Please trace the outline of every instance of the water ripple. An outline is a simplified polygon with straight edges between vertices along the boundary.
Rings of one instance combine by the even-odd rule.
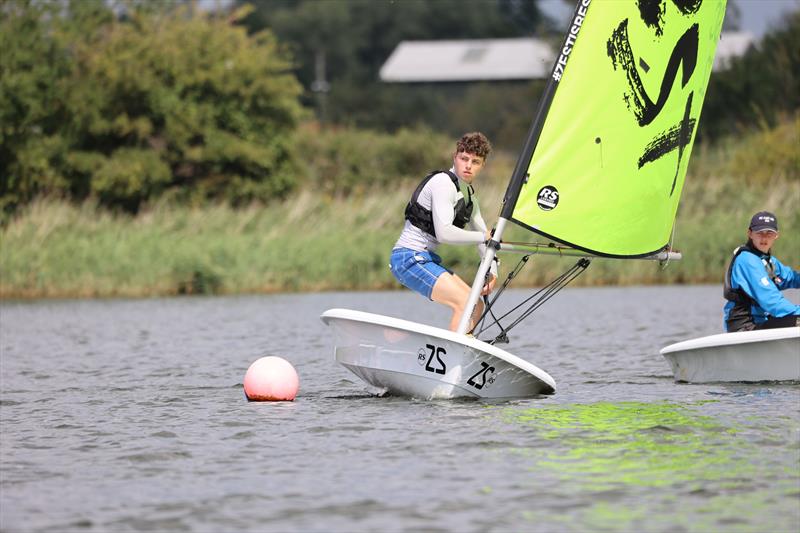
[[[800,529],[800,462],[800,387],[796,384],[676,385],[658,347],[718,328],[718,287],[567,289],[527,329],[520,327],[508,349],[549,372],[558,382],[558,393],[548,397],[497,401],[426,401],[374,396],[356,377],[332,361],[330,332],[317,318],[329,306],[379,311],[391,300],[396,316],[446,325],[447,313],[411,294],[340,293],[251,297],[1,303],[3,320],[0,408],[0,530],[7,531],[420,531],[795,531]],[[301,393],[294,402],[247,402],[242,390],[243,375],[252,361],[268,353],[289,359],[300,374]]]

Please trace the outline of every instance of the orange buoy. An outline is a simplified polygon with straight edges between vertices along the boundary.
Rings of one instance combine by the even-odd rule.
[[[244,389],[246,397],[251,401],[293,401],[299,389],[299,380],[297,372],[291,364],[283,358],[275,356],[261,357],[251,364],[246,373],[244,380]]]

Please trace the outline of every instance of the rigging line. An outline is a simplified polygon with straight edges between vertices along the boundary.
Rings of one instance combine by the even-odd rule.
[[[502,316],[498,319],[492,312],[492,318],[494,319],[494,323],[483,327],[478,331],[481,333],[496,323],[504,334],[507,330],[501,325],[500,320],[504,319],[511,314],[541,293],[547,289],[550,285],[544,287],[535,293]],[[484,313],[484,317],[487,312],[491,312],[491,309],[494,303],[500,295],[501,290],[498,292],[488,306]],[[508,283],[509,279],[502,288],[504,290]],[[555,283],[556,280],[550,284]]]
[[[537,309],[551,298],[584,271],[589,265],[591,261],[586,258],[582,258],[573,266],[554,280],[549,284],[538,291],[506,313],[498,319],[492,312],[494,323],[485,326],[480,329],[478,335],[496,323],[501,330],[501,333],[489,344],[494,344],[500,341],[508,342],[507,332],[520,323]],[[509,326],[505,328],[500,324],[500,320],[504,319],[537,296],[539,297],[524,311]],[[488,307],[479,323],[480,324],[496,299],[495,297]],[[506,281],[503,288],[507,285]]]
[[[503,329],[498,320],[491,311],[493,305],[510,283],[522,269],[532,254],[527,254],[520,259],[520,260],[512,271],[510,272],[500,288],[496,291],[490,301],[488,297],[484,297],[484,301],[485,307],[484,311],[472,331],[478,330],[479,333],[490,327],[494,324],[478,329],[487,317],[487,314],[491,314],[495,325],[496,323],[501,330]]]
[[[568,277],[563,277],[557,285],[551,283],[551,287],[544,296],[535,302],[519,317],[506,328],[507,331],[519,324],[531,314],[540,307],[571,282],[584,271],[588,265],[582,266],[580,262],[570,269]]]
[[[508,332],[522,322],[557,293],[582,272],[582,270],[576,272],[568,279],[552,290],[548,292],[547,296],[535,302],[522,314],[506,328],[504,333],[496,337],[490,344],[495,344],[496,342],[503,341],[508,342],[508,337],[506,332]]]
[[[677,223],[677,216],[673,223],[672,231],[671,232],[669,241],[667,247],[667,252],[670,252],[673,250],[673,244],[676,233]],[[666,255],[666,259],[659,261],[659,265],[661,270],[665,270],[669,264],[670,260],[670,256],[669,253]]]
[[[559,276],[550,283],[539,290],[500,317],[501,320],[509,316],[531,300],[543,293],[545,294],[540,297],[544,298],[548,296],[549,291],[553,290],[554,286],[560,283],[575,270],[582,261],[579,261],[578,263]]]
[[[576,277],[575,273],[578,267],[574,266],[546,287],[543,294],[535,301],[513,322],[509,328],[515,326],[555,295],[559,291]],[[526,303],[533,298],[530,298],[522,303]]]
[[[491,310],[491,305],[489,301],[488,297],[484,296],[484,303],[486,307],[486,311],[482,314],[481,321],[482,323],[488,312],[491,316],[494,321],[493,324],[497,325],[501,331],[496,337],[490,344],[494,344],[499,339],[505,342],[508,342],[507,330],[505,330]],[[479,334],[487,328],[483,328],[479,330]],[[476,327],[480,325],[480,322]]]

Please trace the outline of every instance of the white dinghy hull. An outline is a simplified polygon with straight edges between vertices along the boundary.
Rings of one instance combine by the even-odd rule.
[[[719,334],[680,342],[663,348],[660,352],[671,365],[676,381],[691,382],[746,382],[769,381],[800,381],[800,327],[783,328]]]
[[[335,339],[334,356],[337,361],[380,392],[424,399],[532,397],[555,393],[556,384],[552,377],[534,365],[496,347],[471,337],[435,327],[380,315],[344,309],[331,309],[321,315],[322,321],[333,328]]]

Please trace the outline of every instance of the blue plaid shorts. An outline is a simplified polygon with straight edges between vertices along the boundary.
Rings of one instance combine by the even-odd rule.
[[[433,252],[412,250],[407,248],[394,248],[391,253],[390,268],[396,279],[404,286],[430,299],[433,287],[441,274],[445,272],[453,273],[441,265],[442,258]]]

